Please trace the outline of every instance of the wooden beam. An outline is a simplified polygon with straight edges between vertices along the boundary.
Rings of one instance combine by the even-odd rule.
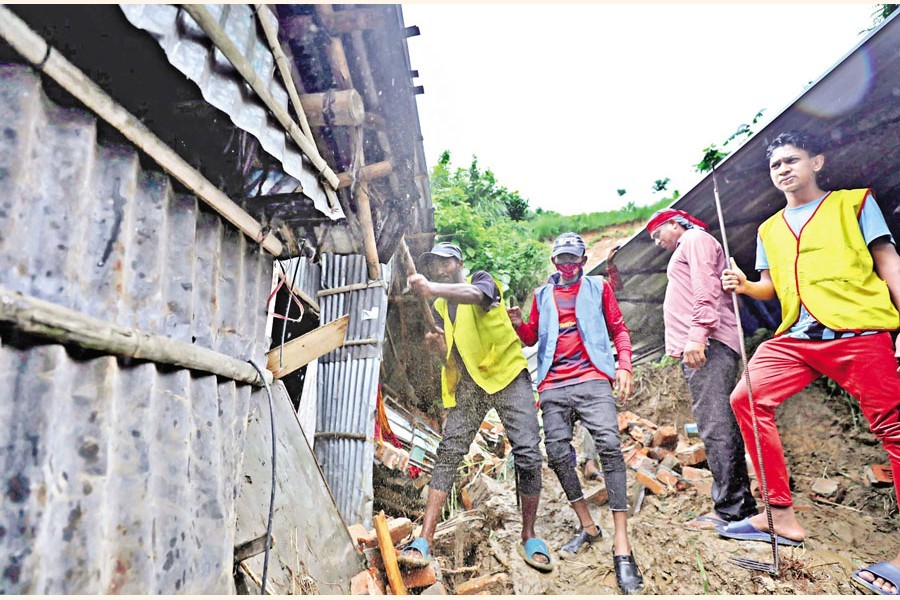
[[[343,90],[331,90],[327,92],[301,95],[300,100],[303,110],[307,116],[311,126],[319,127],[326,126],[359,126],[365,121],[365,111],[362,98],[356,90],[351,88]]]
[[[384,512],[380,511],[374,518],[374,524],[382,557],[386,574],[392,590],[395,595],[408,595],[397,561],[396,551],[393,544]]]
[[[349,33],[353,31],[372,29],[379,29],[384,27],[383,10],[380,8],[361,8],[357,9],[350,9],[321,14],[322,23],[325,27],[332,35],[336,34]]]
[[[397,253],[404,270],[408,277],[417,273],[414,260],[411,255],[408,246],[404,237],[402,237],[398,246]],[[419,304],[424,312],[426,322],[432,331],[438,331],[431,308],[428,302],[424,297],[416,295]]]
[[[241,544],[234,548],[234,563],[240,563],[247,559],[265,552],[266,548],[266,534],[260,537]],[[269,548],[274,547],[274,536],[270,540]]]
[[[68,343],[110,354],[125,356],[209,373],[257,386],[265,385],[255,368],[249,363],[212,350],[159,335],[117,325],[53,303],[0,287],[0,320],[12,323],[18,330],[62,343]]]
[[[390,161],[383,161],[362,166],[356,176],[356,181],[371,181],[377,179],[382,178],[391,174],[393,168]],[[339,182],[339,188],[343,188],[348,187],[352,184],[353,180],[349,172],[338,173]]]
[[[220,215],[275,256],[280,256],[283,250],[281,242],[269,232],[262,236],[263,225],[248,214],[179,155],[157,137],[139,120],[115,101],[85,74],[66,59],[6,7],[0,7],[0,34],[20,55],[33,64],[43,66],[39,69],[152,158],[167,172],[183,184]]]
[[[380,279],[381,271],[377,250],[377,245],[374,230],[374,225],[367,187],[367,184],[363,183],[357,187],[356,199],[358,208],[358,217],[363,236],[365,254],[368,276],[370,280]]]
[[[294,340],[273,349],[267,353],[267,367],[272,372],[275,379],[280,379],[306,365],[310,362],[342,346],[344,342],[349,321],[349,315],[344,315],[336,320],[315,329]]]

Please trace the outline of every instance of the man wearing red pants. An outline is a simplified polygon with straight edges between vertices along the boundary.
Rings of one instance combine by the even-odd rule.
[[[900,496],[900,368],[900,340],[892,343],[891,334],[900,328],[900,260],[887,225],[869,189],[823,191],[815,179],[826,161],[815,139],[803,132],[780,133],[767,149],[771,180],[785,195],[787,206],[761,225],[758,231],[756,268],[760,271],[760,281],[751,283],[734,263],[722,275],[723,288],[763,300],[777,296],[782,306],[782,322],[773,339],[762,344],[748,364],[773,520],[779,543],[797,545],[806,536],[794,512],[781,440],[774,421],[774,408],[823,374],[831,378],[858,400],[872,431],[888,453],[897,492]],[[900,553],[894,559],[861,569],[852,576],[855,583],[875,593],[891,595],[900,591]],[[742,379],[731,395],[731,403],[758,475],[759,471],[746,381]],[[762,514],[717,529],[721,536],[738,539],[769,539],[766,515]]]

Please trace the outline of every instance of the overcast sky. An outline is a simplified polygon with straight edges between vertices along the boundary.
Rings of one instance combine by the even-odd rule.
[[[453,4],[403,4],[405,25],[418,25],[422,35],[408,39],[412,65],[426,91],[417,100],[428,166],[432,168],[443,150],[450,150],[454,167],[467,167],[473,154],[508,189],[517,190],[532,206],[567,214],[616,209],[630,200],[641,206],[657,200],[651,189],[654,180],[670,177],[670,188],[686,193],[701,177],[693,169],[706,146],[722,142],[763,108],[765,123],[793,102],[810,82],[819,78],[863,39],[860,32],[872,25],[873,4],[644,5]],[[620,199],[617,188],[628,190]]]

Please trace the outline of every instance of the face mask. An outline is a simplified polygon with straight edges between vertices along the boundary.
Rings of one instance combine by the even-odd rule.
[[[555,265],[557,270],[561,274],[564,279],[574,279],[581,267],[581,265],[576,263],[577,264],[559,264]]]

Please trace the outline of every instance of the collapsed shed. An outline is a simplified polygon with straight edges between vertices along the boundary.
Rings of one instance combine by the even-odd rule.
[[[257,590],[268,572],[269,591],[343,593],[362,562],[345,524],[371,521],[375,415],[395,254],[406,234],[415,253],[430,244],[433,219],[421,141],[406,39],[417,31],[405,26],[399,5],[149,5],[35,6],[0,7],[0,110],[5,128],[0,145],[0,261],[0,375],[5,389],[2,473],[5,498],[0,513],[0,590],[13,593],[228,593]]]
[[[730,250],[740,268],[754,280],[756,230],[763,221],[784,206],[783,196],[770,182],[764,150],[776,135],[788,129],[805,129],[826,140],[825,189],[868,187],[872,189],[895,239],[900,240],[900,94],[900,23],[895,12],[857,44],[847,55],[807,88],[800,96],[716,168],[716,175]],[[645,229],[641,229],[621,247],[614,259],[623,286],[617,297],[632,334],[635,362],[657,358],[664,352],[662,303],[664,298],[668,255],[655,247]],[[713,177],[711,173],[671,205],[703,219],[710,227],[710,233],[722,240],[713,193]],[[777,301],[764,305],[741,296],[744,323],[757,323],[772,329],[780,319]],[[608,266],[603,262],[592,270],[592,274],[603,274]]]

